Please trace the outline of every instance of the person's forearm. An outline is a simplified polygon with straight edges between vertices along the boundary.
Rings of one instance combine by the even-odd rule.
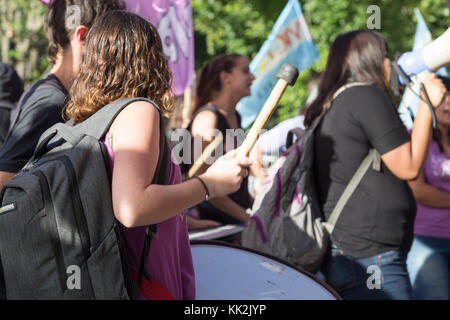
[[[432,120],[431,113],[427,105],[423,102],[421,102],[414,123],[409,141],[381,155],[382,160],[392,173],[400,179],[407,181],[411,181],[417,179],[421,172],[425,163],[430,148],[432,133]]]
[[[204,200],[206,193],[200,181],[196,179],[191,179],[182,183],[174,185],[149,185],[143,192],[134,191],[117,190],[113,197],[115,201],[114,211],[118,220],[127,227],[133,227],[144,226],[159,223],[175,216],[181,212],[196,205]]]
[[[248,222],[250,216],[246,212],[245,208],[242,207],[232,200],[231,198],[227,197],[219,197],[215,198],[210,200],[210,201],[212,205],[224,212],[244,223]]]
[[[450,208],[450,193],[436,188],[425,183],[410,182],[409,184],[413,192],[416,201],[426,206],[436,208]]]
[[[411,156],[409,164],[411,170],[418,173],[422,170],[424,164],[427,157],[430,146],[432,134],[432,118],[431,113],[428,106],[425,102],[421,101],[416,118],[415,119],[412,131],[411,132]]]

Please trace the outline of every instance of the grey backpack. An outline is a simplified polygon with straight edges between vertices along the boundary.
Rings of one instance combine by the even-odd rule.
[[[349,198],[372,163],[375,170],[380,170],[380,157],[375,149],[370,150],[344,191],[328,220],[325,221],[319,206],[315,187],[314,174],[314,131],[324,116],[323,112],[306,131],[295,130],[300,137],[293,146],[289,146],[292,142],[292,133],[288,135],[287,142],[288,150],[273,165],[268,179],[254,201],[251,219],[242,234],[242,245],[280,258],[313,273],[319,269],[327,252],[330,235],[341,212]],[[343,87],[335,93],[333,99],[348,87],[362,84],[356,83]]]
[[[120,111],[132,102],[144,100],[151,103],[159,110],[151,100],[138,98],[121,100],[107,105],[83,122],[77,125],[59,123],[51,127],[41,136],[33,157],[15,177],[4,185],[0,195],[0,297],[9,299],[131,299],[136,297],[140,286],[133,282],[128,268],[119,223],[114,217],[111,190],[111,172],[107,150],[101,140]],[[166,184],[168,176],[168,151],[164,134],[160,134],[160,156],[153,183]],[[149,277],[145,267],[152,234],[157,231],[155,226],[148,226],[143,248],[138,280],[139,284],[144,276]]]

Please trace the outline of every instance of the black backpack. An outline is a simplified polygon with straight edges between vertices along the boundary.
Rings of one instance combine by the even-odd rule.
[[[121,100],[107,105],[83,122],[75,126],[59,123],[50,128],[41,136],[33,157],[15,177],[5,184],[0,194],[0,297],[9,299],[136,299],[140,287],[133,282],[127,265],[119,223],[114,217],[111,190],[111,172],[107,150],[101,140],[120,111],[134,101],[148,101],[160,110],[152,101],[141,98]],[[166,184],[169,174],[169,153],[164,134],[160,134],[160,153],[153,183]],[[139,284],[145,275],[149,279],[145,266],[152,236],[156,231],[156,226],[148,226],[137,280]]]

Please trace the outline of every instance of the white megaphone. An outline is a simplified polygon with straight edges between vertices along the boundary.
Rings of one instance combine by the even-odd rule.
[[[433,41],[421,48],[404,54],[396,61],[392,62],[393,72],[391,74],[391,86],[394,93],[398,95],[398,84],[407,85],[408,89],[412,91],[415,95],[420,96],[420,92],[423,87],[423,81],[428,74],[450,64],[450,26],[443,34]],[[425,97],[433,117],[433,127],[436,128],[437,122],[433,107],[425,90]],[[415,117],[416,111],[412,110],[410,105],[408,106],[411,118]],[[399,81],[392,81],[395,77]]]
[[[445,32],[436,39],[423,47],[423,48],[406,53],[401,56],[400,57],[397,62],[402,71],[409,77],[418,75],[425,71],[436,71],[442,67],[450,64],[450,26]]]

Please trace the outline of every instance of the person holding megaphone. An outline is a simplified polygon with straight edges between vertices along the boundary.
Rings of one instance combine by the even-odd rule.
[[[404,127],[392,102],[390,85],[391,63],[387,56],[389,47],[386,40],[379,32],[360,30],[339,35],[331,45],[327,65],[319,85],[319,94],[306,111],[305,123],[308,128],[319,116],[324,115],[316,129],[314,138],[315,180],[319,204],[327,220],[354,173],[371,149],[375,149],[381,156],[380,171],[369,169],[344,207],[331,235],[331,245],[322,270],[327,282],[339,292],[344,299],[412,299],[412,290],[405,261],[413,238],[413,228],[416,209],[415,199],[406,181],[416,179],[422,170],[430,145],[432,133],[432,115],[426,103],[421,102],[410,136]],[[424,80],[424,87],[433,106],[439,106],[445,93],[445,86],[433,73]],[[346,84],[352,85],[336,96],[336,92]]]
[[[402,120],[407,128],[411,129],[415,117],[417,113],[418,105],[415,99],[409,99],[407,93],[413,93],[412,97],[418,96],[421,89],[423,78],[430,72],[438,71],[443,67],[450,64],[450,26],[445,32],[436,39],[422,47],[403,54],[391,64],[393,68],[391,86],[396,94],[400,95],[399,86],[407,86],[404,97],[398,111]],[[436,126],[436,116],[433,114],[433,126]]]

